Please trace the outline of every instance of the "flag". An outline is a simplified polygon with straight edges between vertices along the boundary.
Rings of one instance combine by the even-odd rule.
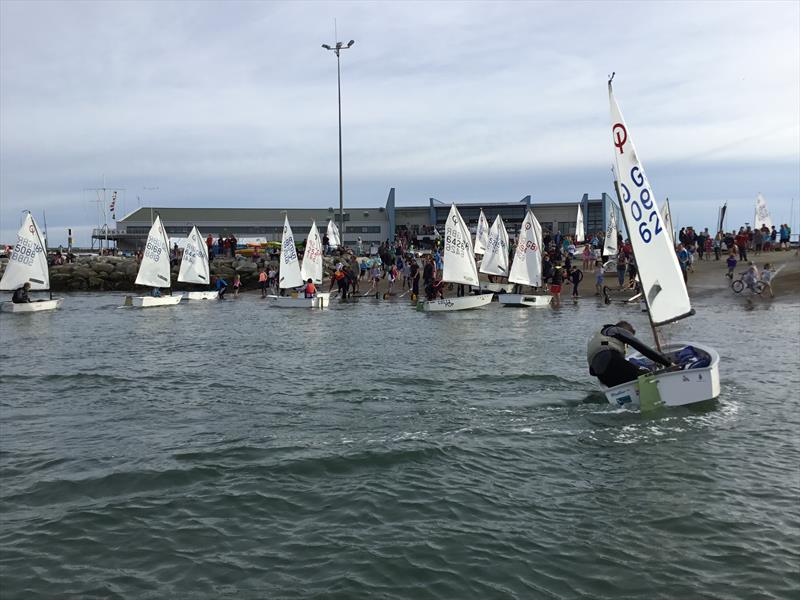
[[[110,204],[109,209],[111,213],[112,219],[115,219],[115,210],[117,195],[117,191],[114,191],[112,195],[112,199]]]

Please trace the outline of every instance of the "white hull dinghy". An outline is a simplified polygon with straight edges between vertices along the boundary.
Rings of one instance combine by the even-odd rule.
[[[480,287],[482,293],[490,293],[498,295],[510,293],[514,289],[514,284],[507,283],[503,283],[483,282]]]
[[[0,308],[3,312],[20,313],[28,313],[59,309],[63,301],[63,298],[56,298],[58,299],[32,301],[28,303],[22,303],[4,302],[0,304]]]
[[[147,308],[163,306],[173,306],[179,304],[183,296],[182,294],[177,294],[175,295],[167,295],[158,297],[150,296],[130,296],[126,298],[126,304],[128,306],[127,299],[131,299],[129,305],[137,308]]]
[[[13,249],[0,283],[0,290],[12,292],[30,283],[30,291],[49,291],[49,268],[47,260],[47,248],[38,226],[29,211],[17,234],[17,240]],[[0,303],[0,311],[13,313],[31,313],[52,310],[60,308],[64,298],[53,299],[51,295],[50,299],[16,303],[10,301]]]
[[[293,297],[291,296],[279,296],[271,295],[267,297],[270,302],[271,306],[282,308],[301,308],[308,309],[317,308],[321,309],[329,307],[330,298],[330,294],[326,292],[318,292],[315,297],[307,298],[300,296]]]
[[[616,100],[610,79],[608,85],[616,177],[615,186],[625,228],[629,232],[643,298],[657,348],[652,348],[616,328],[600,330],[638,350],[627,357],[628,362],[641,368],[638,378],[611,387],[603,386],[603,390],[609,402],[615,405],[636,408],[642,411],[663,407],[683,406],[716,399],[720,393],[719,354],[707,345],[692,341],[661,345],[659,328],[694,314],[670,233],[658,205]]]
[[[135,283],[137,285],[149,286],[158,289],[171,287],[171,271],[169,253],[169,242],[162,221],[157,214],[148,234],[146,245]],[[158,296],[126,296],[125,305],[137,308],[145,308],[176,305],[182,300],[183,294],[169,295],[165,294]]]
[[[663,347],[662,351],[676,363],[676,367],[659,371],[655,371],[634,381],[603,389],[606,397],[611,404],[622,407],[637,409],[641,408],[640,395],[641,384],[652,388],[651,397],[649,401],[657,406],[674,407],[716,399],[720,393],[719,364],[720,358],[718,353],[712,348],[694,343],[676,342]],[[640,353],[634,352],[627,358],[640,364],[650,362]]]
[[[503,294],[498,297],[499,302],[503,305],[517,307],[546,307],[550,305],[552,298],[550,295],[538,294]]]
[[[217,291],[212,290],[210,291],[190,291],[185,294],[188,301],[217,300],[219,295]]]
[[[466,296],[422,301],[418,302],[417,309],[423,312],[440,312],[465,310],[478,308],[490,304],[493,297],[492,293],[475,295]]]
[[[444,264],[442,276],[442,282],[478,287],[479,283],[477,267],[475,261],[471,235],[455,205],[451,205],[445,228],[444,243]],[[425,299],[417,302],[417,310],[424,312],[448,312],[479,308],[490,303],[494,294],[469,295],[429,300]]]
[[[538,288],[542,286],[542,231],[541,226],[531,209],[529,208],[521,225],[518,242],[509,274],[509,283]],[[499,302],[505,306],[526,307],[546,307],[550,305],[551,296],[546,294],[525,294],[515,293],[510,292],[498,296]]]

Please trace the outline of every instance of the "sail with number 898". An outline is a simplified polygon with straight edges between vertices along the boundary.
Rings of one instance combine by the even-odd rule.
[[[658,325],[684,318],[693,314],[690,301],[677,256],[671,238],[664,225],[650,185],[638,156],[631,135],[619,110],[610,81],[608,85],[611,114],[612,141],[619,186],[620,203],[633,249],[644,294],[653,324]]]

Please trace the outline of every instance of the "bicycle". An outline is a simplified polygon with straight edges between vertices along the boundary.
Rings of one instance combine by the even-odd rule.
[[[763,291],[766,285],[761,281],[757,281],[751,286],[746,284],[743,279],[743,275],[747,272],[743,272],[739,274],[739,278],[731,280],[731,288],[736,294],[740,293],[747,287],[754,293],[760,295]]]

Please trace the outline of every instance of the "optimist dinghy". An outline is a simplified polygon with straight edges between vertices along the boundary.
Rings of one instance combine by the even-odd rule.
[[[611,113],[612,139],[618,180],[615,185],[623,218],[630,236],[644,298],[655,341],[657,352],[642,345],[628,360],[650,368],[651,372],[634,380],[603,390],[609,402],[616,405],[645,409],[686,405],[715,399],[720,393],[719,354],[708,345],[696,342],[673,342],[662,346],[659,336],[659,328],[694,314],[672,241],[635,148],[630,132],[626,125],[613,93],[612,85],[610,80],[608,86]],[[646,354],[661,355],[662,362],[643,362]]]
[[[184,250],[178,277],[179,282],[193,283],[208,286],[210,282],[210,271],[207,245],[195,225],[188,237]],[[218,299],[218,292],[213,290],[193,290],[186,294],[187,300],[192,301]]]
[[[542,256],[541,247],[542,233],[541,226],[530,208],[529,208],[521,226],[521,231],[509,276],[509,282],[516,284],[538,288],[542,286]],[[552,297],[547,294],[536,294],[506,293],[498,296],[499,302],[506,306],[529,307],[544,307],[549,306]]]
[[[49,291],[49,269],[47,259],[46,244],[32,215],[28,212],[22,226],[17,233],[17,241],[13,249],[8,263],[0,281],[0,291],[14,291],[30,282],[30,291]],[[0,310],[5,312],[22,313],[40,312],[60,308],[64,298],[51,298],[21,303],[15,303],[8,301],[0,303]]]
[[[135,282],[136,285],[143,285],[155,288],[171,288],[171,274],[169,254],[169,242],[162,222],[158,214],[149,232],[143,256]],[[177,305],[182,299],[182,294],[154,296],[127,296],[124,305],[140,308]]]
[[[444,242],[444,254],[443,281],[456,284],[461,284],[469,286],[478,286],[478,275],[477,268],[475,263],[471,235],[455,205],[451,205],[445,230]],[[424,312],[446,312],[471,309],[487,305],[492,301],[493,293],[482,294],[431,300],[422,300],[417,302],[417,309]]]
[[[322,246],[315,223],[312,223],[312,227],[307,240],[302,270],[298,258],[294,238],[287,216],[285,220],[281,247],[279,288],[284,289],[294,289],[302,287],[307,279],[311,278],[314,283],[321,282],[322,274]],[[283,308],[326,308],[329,304],[330,293],[318,292],[314,297],[306,298],[293,291],[290,296],[269,295],[268,299],[272,306]]]

